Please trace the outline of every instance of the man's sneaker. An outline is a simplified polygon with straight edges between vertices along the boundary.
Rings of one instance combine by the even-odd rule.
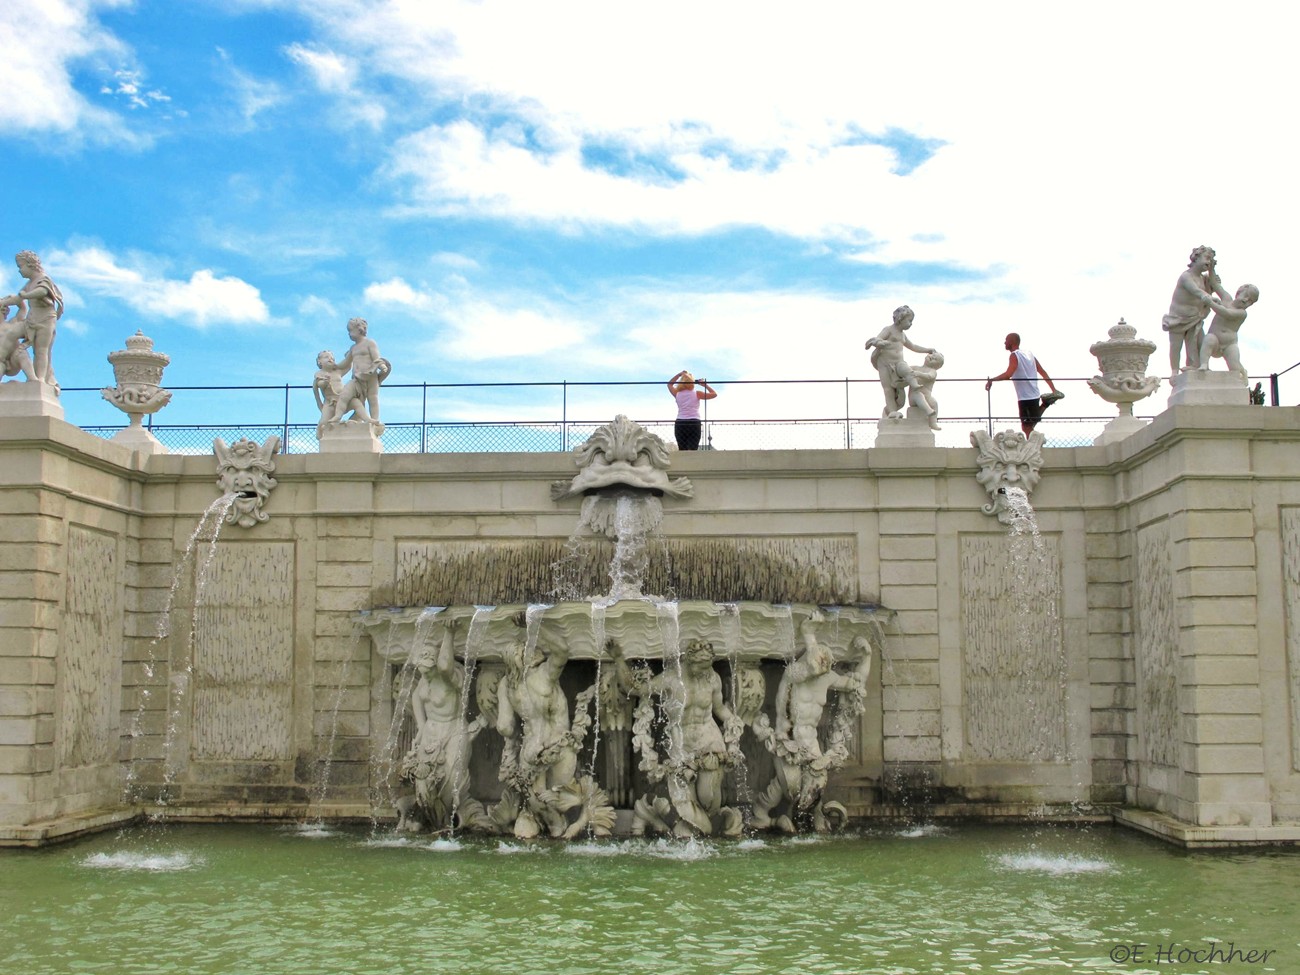
[[[1043,407],[1045,408],[1064,398],[1065,394],[1059,391],[1051,391],[1041,397]]]

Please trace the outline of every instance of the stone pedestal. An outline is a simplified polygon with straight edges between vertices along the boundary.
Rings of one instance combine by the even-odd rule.
[[[383,453],[383,447],[379,437],[382,427],[378,430],[370,423],[357,419],[333,424],[325,429],[319,440],[319,449],[321,453]]]
[[[907,415],[900,419],[882,418],[878,423],[874,447],[899,447],[904,448],[935,447],[934,432],[929,425],[929,418],[913,408],[909,407]]]
[[[57,389],[43,382],[35,381],[15,381],[0,382],[0,419],[19,417],[44,416],[64,420],[64,414]]]
[[[1187,405],[1217,405],[1250,406],[1247,379],[1236,373],[1195,369],[1179,373],[1171,379],[1172,391],[1168,402],[1168,406]]]
[[[129,425],[111,438],[113,442],[145,454],[163,454],[168,452],[166,447],[152,435],[150,431],[142,426]]]
[[[1102,433],[1092,441],[1094,445],[1099,446],[1123,440],[1145,427],[1148,423],[1133,416],[1130,403],[1130,412],[1121,414],[1107,424],[1103,429]]]

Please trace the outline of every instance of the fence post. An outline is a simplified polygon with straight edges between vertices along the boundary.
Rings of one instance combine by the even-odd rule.
[[[849,398],[850,382],[849,377],[845,377],[845,449],[851,449],[851,418]]]
[[[420,449],[421,454],[427,452],[427,381],[422,383],[422,403]]]
[[[568,452],[567,409],[567,380],[562,380],[562,411],[561,434],[562,452]]]
[[[290,384],[285,384],[284,408],[283,431],[281,446],[281,453],[289,453],[289,415],[290,407],[289,403],[290,393]]]
[[[1275,407],[1280,405],[1279,382],[1278,384],[1279,374],[1275,373],[1270,374],[1270,385],[1271,405]]]
[[[991,403],[991,388],[986,388],[986,405],[987,427],[987,432],[990,437],[993,435],[993,429]]]

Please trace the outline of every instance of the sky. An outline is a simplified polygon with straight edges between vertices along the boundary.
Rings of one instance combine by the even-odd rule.
[[[645,387],[570,389],[568,415],[672,417],[664,380],[683,367],[720,384],[715,419],[844,414],[844,392],[733,381],[874,378],[863,346],[904,302],[916,311],[912,340],[946,355],[941,379],[985,377],[1006,368],[1003,335],[1016,330],[1053,376],[1085,379],[1099,370],[1088,348],[1122,317],[1158,346],[1150,372],[1168,374],[1163,315],[1193,246],[1213,245],[1226,287],[1254,282],[1262,293],[1241,332],[1242,362],[1258,377],[1300,361],[1300,341],[1284,326],[1285,236],[1298,222],[1294,148],[1296,6],[1284,3],[970,3],[374,0],[30,0],[0,5],[0,35],[9,37],[1,77],[0,291],[23,283],[7,255],[32,248],[66,296],[53,361],[64,389],[112,385],[107,356],[140,328],[171,358],[164,386],[310,385],[318,350],[347,351],[346,320],[361,315],[392,368],[384,419],[420,419],[420,396],[401,383],[646,382]],[[429,402],[429,419],[519,420],[556,417],[555,388],[443,390]],[[156,423],[278,422],[282,393],[177,394]],[[66,419],[83,426],[124,420],[95,394],[64,392]],[[940,385],[944,415],[978,415],[986,408],[982,383]],[[1114,412],[1079,382],[1064,384],[1072,414],[1111,416]],[[853,414],[876,416],[881,393],[855,383]],[[310,394],[293,392],[293,421],[316,422]],[[1300,369],[1282,379],[1283,403],[1300,401]],[[993,408],[1014,413],[1010,384],[1001,385]],[[1162,410],[1168,385],[1137,411]]]

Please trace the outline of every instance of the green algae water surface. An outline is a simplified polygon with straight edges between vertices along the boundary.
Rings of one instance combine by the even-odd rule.
[[[1300,972],[1300,855],[1284,852],[1183,852],[1117,829],[899,828],[826,838],[707,841],[628,840],[566,845],[478,839],[438,840],[271,827],[195,825],[130,830],[40,851],[0,851],[0,972],[20,975],[55,973],[285,975],[439,973],[616,973],[620,975],[922,973],[938,975],[1079,972],[1128,974]]]

